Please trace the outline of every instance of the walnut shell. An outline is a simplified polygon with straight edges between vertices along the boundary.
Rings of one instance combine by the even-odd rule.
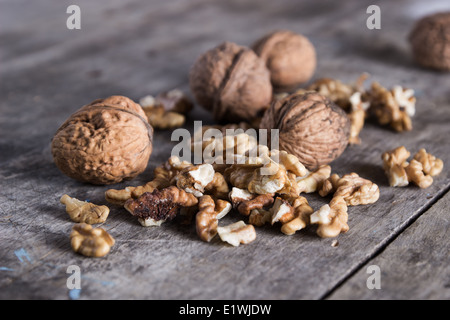
[[[191,69],[189,79],[191,90],[197,102],[206,109],[213,111],[214,119],[219,122],[236,122],[245,121],[250,122],[260,116],[271,102],[272,96],[272,87],[270,81],[270,74],[262,60],[250,49],[230,42],[226,42],[200,56]]]
[[[409,36],[409,40],[411,45],[413,55],[415,60],[422,66],[439,70],[450,70],[450,12],[440,12],[423,18],[416,23]]]
[[[54,161],[56,165],[63,173],[72,178],[80,181],[100,185],[117,183],[126,179],[132,179],[145,170],[152,151],[153,129],[147,121],[145,114],[139,105],[126,97],[120,96],[112,96],[105,99],[98,99],[80,109],[68,118],[55,134],[53,138],[51,147]]]
[[[328,164],[342,154],[347,145],[350,132],[350,122],[347,116],[343,110],[325,97],[315,92],[307,92],[302,94],[296,93],[274,102],[266,112],[260,124],[260,128],[265,129],[279,129],[279,148],[298,157],[301,163],[305,165],[309,170],[314,170],[320,166]]]
[[[271,73],[271,81],[276,91],[289,91],[310,80],[313,75],[316,68],[316,52],[313,45],[305,36],[286,30],[280,30],[269,34],[254,43],[252,47],[256,54],[264,60]]]

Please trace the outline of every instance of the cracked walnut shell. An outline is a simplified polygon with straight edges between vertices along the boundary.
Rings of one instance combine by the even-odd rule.
[[[342,154],[348,144],[350,129],[350,122],[347,116],[343,110],[325,97],[315,92],[306,92],[293,94],[273,103],[265,113],[260,125],[260,129],[279,129],[279,148],[291,154],[295,155],[302,164],[310,170],[314,170],[321,166],[329,163]]]
[[[214,119],[219,122],[227,122],[252,121],[261,116],[265,109],[270,104],[272,97],[272,87],[270,81],[270,73],[264,62],[250,49],[230,42],[226,42],[200,56],[191,69],[189,78],[190,88],[197,102],[204,108],[213,112]]]
[[[152,152],[153,130],[140,106],[128,98],[121,96],[112,96],[108,98],[96,100],[80,109],[68,118],[57,131],[53,138],[51,146],[53,158],[56,165],[63,173],[72,178],[84,182],[100,185],[117,183],[123,180],[134,178],[145,170]]]
[[[288,30],[281,30],[270,33],[257,41],[252,47],[256,54],[262,58],[265,62],[267,67],[271,73],[271,80],[272,84],[277,91],[292,89],[308,81],[313,76],[317,62],[315,49],[312,43],[304,36]]]

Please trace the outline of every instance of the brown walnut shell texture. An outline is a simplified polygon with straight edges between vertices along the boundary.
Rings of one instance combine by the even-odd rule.
[[[310,80],[315,71],[317,62],[316,53],[314,46],[306,37],[288,30],[280,30],[267,35],[255,42],[252,47],[256,54],[264,60],[271,74],[271,81],[276,91],[289,91]]]
[[[325,97],[315,92],[308,92],[303,94],[293,94],[273,103],[266,112],[260,124],[260,128],[265,129],[279,129],[279,148],[298,157],[301,163],[305,165],[310,171],[318,168],[318,167],[329,163],[341,155],[347,146],[350,132],[350,122],[344,111]]]
[[[145,114],[139,104],[124,96],[112,96],[105,99],[98,99],[80,109],[68,118],[65,122],[57,131],[52,141],[52,153],[56,165],[63,173],[72,178],[80,181],[98,185],[113,184],[125,180],[134,178],[145,170],[152,152],[153,130],[147,121]]]
[[[414,58],[422,66],[439,70],[443,70],[450,71],[450,12],[440,12],[423,18],[417,22],[410,33],[409,38]]]
[[[191,90],[197,102],[204,108],[213,112],[214,119],[218,122],[224,123],[245,121],[249,122],[260,116],[271,102],[272,96],[272,87],[270,81],[270,73],[264,62],[250,49],[230,42],[226,42],[210,50],[199,57],[191,69],[189,79]]]

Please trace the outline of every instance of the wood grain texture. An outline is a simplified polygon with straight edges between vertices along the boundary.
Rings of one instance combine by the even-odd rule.
[[[383,13],[382,30],[368,30],[365,26],[367,7],[372,1],[323,2],[284,0],[275,2],[254,0],[210,2],[202,0],[184,1],[78,1],[82,11],[82,30],[66,30],[66,8],[70,3],[46,0],[37,4],[19,0],[0,1],[1,84],[0,93],[0,298],[68,299],[66,268],[77,264],[82,270],[82,287],[80,299],[203,299],[322,299],[362,267],[407,226],[428,209],[428,205],[447,192],[450,186],[450,177],[447,170],[437,177],[431,187],[424,190],[414,187],[390,189],[381,167],[381,152],[404,144],[413,153],[423,147],[449,164],[450,80],[448,75],[419,68],[412,62],[406,37],[415,20],[427,12],[420,1],[378,1]],[[76,254],[70,249],[69,234],[73,225],[58,200],[64,194],[105,205],[104,192],[109,188],[78,183],[62,175],[52,162],[49,145],[53,134],[69,115],[94,99],[120,93],[134,99],[177,87],[188,93],[188,71],[198,55],[227,39],[247,46],[265,33],[281,27],[305,34],[311,39],[318,53],[318,67],[314,78],[336,77],[344,81],[354,81],[363,71],[371,74],[369,81],[378,81],[387,87],[398,84],[414,88],[418,99],[413,131],[399,134],[371,123],[366,125],[361,135],[362,145],[349,147],[332,165],[334,171],[340,174],[356,172],[380,185],[381,199],[374,205],[349,208],[349,232],[339,237],[339,247],[331,247],[332,239],[320,240],[312,228],[290,237],[283,235],[277,227],[258,228],[256,242],[237,248],[227,246],[216,239],[210,243],[199,241],[193,225],[182,225],[179,218],[158,228],[144,228],[122,208],[111,206],[110,218],[102,225],[117,241],[107,258],[90,260]],[[156,132],[154,139],[154,150],[147,170],[128,184],[137,186],[151,179],[153,168],[166,160],[174,143],[170,141],[170,132]],[[186,126],[191,129],[194,119],[212,123],[212,116],[196,106]],[[308,195],[311,205],[316,209],[331,199]],[[446,1],[429,1],[426,8],[441,8]],[[238,214],[228,214],[222,224],[242,219]],[[397,297],[407,296],[408,286],[397,288]],[[435,296],[444,297],[446,292],[438,292]]]
[[[347,281],[331,295],[329,299],[409,299],[414,300],[435,299],[446,300],[450,299],[450,261],[449,256],[450,248],[448,231],[450,227],[450,222],[448,214],[448,209],[450,205],[450,195],[447,194],[423,214],[408,228],[402,233],[380,254],[370,261],[356,273],[354,277]],[[380,282],[381,288],[369,290],[366,285],[367,278],[372,274],[367,272],[367,266],[375,265],[379,267],[381,272]]]

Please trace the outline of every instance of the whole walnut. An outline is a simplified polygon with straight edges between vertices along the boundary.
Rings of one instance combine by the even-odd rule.
[[[440,12],[423,18],[416,23],[409,36],[409,38],[414,58],[422,66],[440,70],[450,70],[450,12]]]
[[[216,121],[223,123],[246,121],[250,122],[261,116],[272,100],[272,87],[270,81],[270,74],[264,63],[251,49],[230,42],[226,42],[200,56],[191,69],[189,78],[190,88],[197,102],[207,110],[211,110]]]
[[[125,179],[132,179],[145,170],[152,151],[153,129],[147,121],[145,114],[139,104],[124,96],[112,96],[105,99],[98,99],[83,107],[68,118],[57,131],[52,140],[51,148],[55,164],[63,173],[72,178],[80,181],[100,185],[117,183]]]
[[[253,49],[265,62],[271,73],[271,81],[276,91],[288,91],[295,88],[311,79],[316,68],[316,52],[314,46],[305,36],[286,30],[281,30],[268,34],[253,44]]]
[[[325,97],[315,92],[310,91],[302,94],[296,93],[274,102],[266,112],[260,124],[260,129],[279,129],[279,149],[297,156],[301,163],[306,166],[309,170],[313,170],[322,165],[326,165],[338,157],[345,149],[347,145],[350,131],[350,122],[347,116],[343,110]]]

